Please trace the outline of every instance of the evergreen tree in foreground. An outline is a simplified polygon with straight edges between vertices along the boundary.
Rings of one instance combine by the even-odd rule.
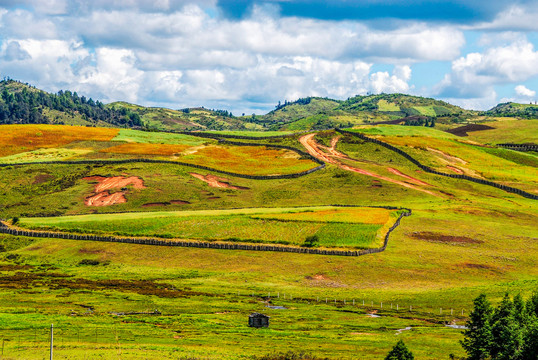
[[[399,340],[398,342],[388,354],[385,358],[385,360],[414,360],[414,357],[411,351],[408,350],[408,349],[402,340]]]
[[[512,300],[507,293],[499,305],[493,310],[483,293],[474,300],[474,308],[466,324],[467,328],[463,333],[465,338],[461,343],[468,356],[466,359],[471,360],[538,360],[538,294],[534,293],[526,303],[521,296],[517,294]]]
[[[474,309],[470,312],[470,317],[466,324],[467,329],[463,332],[464,336],[464,340],[460,342],[468,355],[468,360],[481,360],[488,359],[492,342],[492,337],[490,321],[492,313],[492,309],[490,304],[486,298],[486,294],[480,294],[474,301]]]

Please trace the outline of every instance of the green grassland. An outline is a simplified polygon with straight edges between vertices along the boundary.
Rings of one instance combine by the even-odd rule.
[[[488,121],[479,122],[482,124],[494,128],[488,130],[468,132],[468,139],[482,143],[488,144],[509,143],[529,143],[536,142],[536,133],[538,133],[538,122],[536,119],[532,120],[509,118],[492,118]]]
[[[165,358],[246,359],[280,350],[301,350],[332,359],[382,359],[397,341],[402,338],[418,359],[448,359],[448,354],[464,355],[459,343],[461,330],[445,327],[445,323],[463,324],[471,308],[472,299],[484,291],[496,303],[508,291],[525,295],[538,290],[536,202],[492,187],[426,173],[402,157],[378,145],[343,135],[335,148],[353,158],[344,163],[406,182],[386,169],[392,167],[429,185],[420,186],[431,194],[330,165],[324,169],[296,179],[252,180],[227,176],[227,182],[242,189],[214,188],[190,175],[191,168],[161,164],[87,165],[43,165],[13,166],[0,169],[0,218],[21,217],[21,226],[43,224],[74,230],[146,234],[174,234],[204,237],[269,238],[274,231],[295,241],[313,233],[312,222],[282,222],[295,207],[310,206],[313,215],[331,205],[388,206],[411,208],[413,215],[404,218],[391,236],[387,249],[382,253],[358,257],[166,247],[53,239],[34,239],[0,235],[0,311],[1,334],[6,340],[4,357],[41,359],[47,355],[46,329],[52,322],[58,330],[55,354],[60,358],[84,358],[85,354],[103,358]],[[357,130],[395,144],[431,167],[448,165],[537,193],[536,163],[525,155],[481,146],[435,129],[418,127],[376,126]],[[126,188],[126,202],[106,207],[84,206],[84,199],[94,192],[94,184],[82,178],[93,176],[138,176],[144,181],[145,189]],[[325,223],[327,231],[320,234],[326,241],[358,236],[366,224]],[[270,328],[257,330],[246,326],[248,314],[259,311],[272,316]],[[272,143],[298,146],[297,138],[271,139]],[[327,145],[337,132],[319,134],[315,139]],[[182,138],[162,136],[160,142],[181,145]],[[266,308],[268,300],[287,309]],[[119,316],[110,312],[136,312],[143,313]],[[237,214],[248,207],[257,214]],[[181,224],[176,214],[183,214],[188,224]],[[426,148],[445,152],[449,158]],[[82,214],[92,221],[81,222]],[[160,314],[147,314],[158,309]],[[374,312],[381,317],[367,316]]]
[[[137,113],[140,117],[144,126],[151,129],[160,130],[203,130],[208,128],[220,130],[231,129],[245,129],[244,124],[236,118],[222,115],[215,111],[202,108],[196,108],[180,110],[174,110],[165,108],[151,107],[145,107],[124,102],[115,102],[107,105],[107,108],[118,110],[126,109]]]
[[[60,128],[50,125],[8,125],[0,129],[0,139],[10,147],[16,140],[22,144],[10,150],[8,156],[0,157],[0,164],[8,164],[49,161],[86,160],[150,159],[182,162],[210,167],[224,171],[230,171],[242,174],[270,175],[296,173],[308,170],[319,165],[310,160],[300,158],[300,155],[288,150],[274,149],[263,147],[242,147],[231,145],[218,145],[216,140],[181,134],[141,131],[128,129],[111,129],[107,138],[84,141],[84,134],[94,128],[64,126]],[[82,136],[59,143],[52,129],[60,129],[57,136],[63,136],[71,131],[79,131]],[[43,140],[43,133],[46,133],[47,140]],[[42,147],[34,144],[39,141]]]
[[[345,247],[364,248],[381,246],[384,233],[380,231],[385,222],[370,224],[362,223],[360,217],[354,217],[352,212],[348,218],[341,217],[341,221],[314,220],[318,218],[316,210],[324,211],[332,210],[342,214],[349,213],[349,208],[339,209],[328,207],[303,207],[290,209],[276,208],[258,208],[227,210],[210,210],[175,212],[156,212],[117,214],[72,216],[45,218],[23,218],[20,222],[20,226],[36,229],[50,229],[56,231],[73,231],[81,233],[93,233],[111,235],[142,236],[189,239],[211,241],[215,240],[239,242],[250,242],[272,244],[301,245],[308,236],[318,235],[320,247]],[[281,216],[291,212],[308,212],[305,217],[289,220]],[[380,217],[388,212],[382,209],[368,209],[372,212],[380,212]]]

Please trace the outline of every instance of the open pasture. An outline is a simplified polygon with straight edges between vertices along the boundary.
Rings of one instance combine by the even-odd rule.
[[[242,174],[261,175],[289,174],[305,171],[318,165],[309,159],[302,159],[299,154],[292,151],[261,146],[246,146],[220,145],[214,140],[179,134],[148,132],[143,131],[43,125],[10,125],[0,128],[0,141],[2,148],[0,155],[0,163],[4,164],[49,161],[76,160],[105,160],[142,158],[184,162]]]
[[[129,236],[141,236],[188,239],[211,241],[217,240],[238,242],[273,243],[289,245],[302,245],[307,237],[317,235],[321,247],[344,247],[359,248],[378,247],[382,244],[384,225],[389,222],[391,211],[377,208],[299,207],[297,208],[256,208],[225,210],[212,210],[165,212],[147,212],[139,214],[122,214],[88,215],[42,218],[22,218],[19,226],[37,229]]]
[[[463,324],[471,308],[472,299],[483,292],[496,304],[507,291],[525,296],[538,288],[536,202],[489,186],[424,173],[406,159],[382,147],[342,136],[334,148],[357,160],[353,166],[392,168],[428,184],[435,196],[328,164],[326,168],[301,178],[258,181],[227,176],[226,181],[242,189],[216,188],[190,175],[190,168],[165,164],[80,165],[73,166],[45,165],[11,166],[0,170],[0,213],[3,218],[21,217],[21,225],[33,226],[29,222],[49,221],[45,226],[88,232],[159,232],[164,235],[175,232],[207,237],[208,227],[214,225],[222,237],[251,239],[275,233],[297,239],[317,232],[320,239],[343,239],[350,233],[355,240],[362,228],[386,226],[395,218],[377,205],[411,208],[413,212],[392,234],[387,249],[380,254],[352,257],[167,247],[53,239],[34,239],[0,235],[0,243],[6,251],[0,255],[0,320],[7,340],[4,355],[16,358],[42,359],[47,343],[39,333],[53,322],[58,328],[57,356],[82,359],[88,352],[104,358],[174,358],[245,359],[279,350],[306,351],[320,357],[335,359],[382,359],[398,339],[403,339],[418,359],[446,359],[450,353],[463,357],[460,345],[461,330],[445,327],[445,323]],[[533,164],[492,154],[490,149],[455,141],[452,135],[427,128],[407,127],[379,127],[380,131],[390,131],[396,145],[426,163],[463,160],[469,163],[453,166],[479,172],[477,161],[504,160],[507,169],[497,169],[505,180],[512,170],[515,186],[533,186],[528,177],[517,178],[517,173],[535,168]],[[140,177],[146,188],[126,190],[127,202],[102,208],[84,206],[84,200],[95,188],[83,177]],[[248,314],[259,311],[271,315],[271,328],[256,330],[246,327]],[[328,132],[321,143],[328,147],[335,134]],[[357,208],[329,207],[333,204],[364,206]],[[384,175],[411,180],[387,171]],[[271,309],[267,305],[283,306],[287,309]],[[352,223],[359,214],[363,223]],[[233,235],[224,224],[232,224]],[[340,243],[335,246],[358,246]]]
[[[450,134],[444,137],[442,132],[425,128],[420,128],[408,130],[404,126],[403,134],[410,131],[415,135],[409,136],[392,135],[403,126],[383,126],[378,128],[356,130],[400,148],[425,165],[445,173],[464,174],[493,181],[520,188],[533,193],[538,192],[538,158],[534,155],[516,152],[512,150],[489,147],[467,141],[463,138],[458,138]]]
[[[41,148],[54,148],[69,144],[74,141],[83,140],[104,141],[108,141],[114,138],[118,134],[118,129],[55,125],[2,125],[0,128],[0,157],[6,156],[29,151]]]
[[[489,130],[469,132],[467,138],[470,140],[477,141],[486,144],[511,143],[537,143],[538,126],[538,122],[536,119],[532,120],[528,120],[513,118],[489,118],[485,121],[479,123],[494,128]]]

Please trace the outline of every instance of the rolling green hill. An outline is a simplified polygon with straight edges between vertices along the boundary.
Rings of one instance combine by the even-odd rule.
[[[40,123],[109,127],[119,127],[142,128],[161,131],[205,131],[209,130],[246,131],[287,131],[320,130],[338,127],[351,127],[365,124],[384,123],[432,127],[437,126],[445,130],[455,127],[462,123],[489,121],[499,117],[506,117],[530,119],[538,118],[538,105],[509,103],[500,104],[487,112],[469,111],[440,100],[398,93],[392,94],[358,95],[343,101],[318,97],[308,97],[289,102],[280,103],[271,111],[264,115],[235,116],[227,110],[213,110],[202,107],[180,109],[176,110],[156,107],[146,107],[121,101],[108,104],[103,103],[67,90],[51,94],[14,80],[5,80],[0,82],[0,124],[11,124]]]
[[[524,104],[509,102],[499,104],[493,108],[484,113],[485,115],[503,117],[517,117],[529,119],[534,119],[538,118],[538,104]]]

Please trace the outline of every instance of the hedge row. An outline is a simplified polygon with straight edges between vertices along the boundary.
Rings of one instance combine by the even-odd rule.
[[[407,153],[396,147],[377,139],[368,137],[362,134],[339,129],[334,129],[338,132],[349,135],[358,137],[363,140],[375,143],[399,154],[407,159],[424,171],[430,173],[442,176],[458,179],[462,179],[485,185],[494,187],[508,192],[517,194],[529,199],[538,200],[538,195],[529,193],[520,189],[496,183],[492,181],[472,177],[467,175],[459,174],[449,174],[437,171],[429,167],[424,165]]]
[[[83,235],[67,233],[42,231],[20,230],[11,227],[3,221],[0,221],[0,233],[3,233],[16,236],[22,236],[38,238],[53,238],[74,240],[98,241],[148,245],[186,247],[234,250],[268,251],[311,254],[322,255],[345,256],[358,256],[382,252],[386,249],[391,232],[399,225],[402,217],[411,215],[411,210],[405,209],[406,211],[401,214],[385,235],[383,246],[379,248],[356,251],[340,250],[328,250],[311,248],[271,245],[263,245],[239,244],[220,242],[186,241],[171,241],[153,238],[137,238],[110,236],[88,235]]]

